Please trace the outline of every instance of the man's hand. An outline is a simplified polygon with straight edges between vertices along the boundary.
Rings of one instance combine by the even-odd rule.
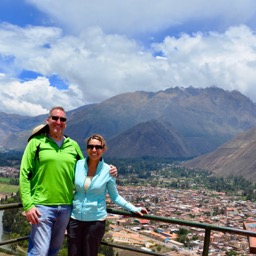
[[[32,224],[36,224],[40,223],[39,216],[41,216],[41,214],[39,210],[35,207],[32,208],[25,213],[26,215],[26,217],[29,223]]]
[[[116,178],[118,174],[118,172],[116,167],[112,165],[110,165],[110,174],[114,177]]]

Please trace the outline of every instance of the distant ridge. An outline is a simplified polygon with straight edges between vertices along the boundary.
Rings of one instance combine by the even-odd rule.
[[[187,167],[208,170],[220,176],[241,176],[256,183],[256,127],[246,132],[241,133],[235,138],[221,146],[214,151],[205,155],[200,156],[191,160],[184,162],[183,165]]]
[[[115,138],[109,141],[109,149],[106,154],[106,156],[115,157],[117,156],[121,158],[131,158],[152,157],[159,158],[166,157],[179,158],[182,156],[183,158],[193,156],[193,151],[180,135],[176,132],[170,124],[166,122],[160,122],[156,120],[149,120],[151,121],[144,122],[137,125],[115,137]]]
[[[232,139],[240,133],[256,126],[256,105],[247,97],[236,91],[226,91],[216,87],[204,88],[180,88],[176,87],[156,92],[147,92],[143,91],[124,93],[110,98],[100,103],[82,106],[67,113],[68,120],[66,134],[77,141],[83,150],[85,150],[85,138],[94,133],[101,133],[110,145],[108,154],[117,157],[149,156],[175,158],[190,158],[211,152],[223,144]],[[32,117],[27,117],[0,113],[0,150],[16,150],[23,151],[27,142],[27,138],[33,127],[45,121],[47,115]]]

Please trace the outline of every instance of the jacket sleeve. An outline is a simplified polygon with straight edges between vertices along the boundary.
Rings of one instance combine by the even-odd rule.
[[[35,171],[36,166],[35,162],[36,146],[37,139],[33,139],[31,140],[30,140],[26,147],[21,161],[20,172],[19,181],[20,193],[22,204],[25,211],[27,211],[33,207],[34,207],[33,199],[31,195],[31,183],[30,181],[33,169]]]
[[[116,185],[115,177],[114,179],[111,175],[109,182],[107,183],[107,187],[109,195],[112,201],[116,204],[120,206],[129,211],[134,212],[140,211],[140,208],[136,207],[132,204],[127,201],[121,196],[119,194]]]
[[[74,146],[76,150],[79,157],[80,158],[76,160],[84,159],[84,157],[80,147],[77,142],[73,140]]]

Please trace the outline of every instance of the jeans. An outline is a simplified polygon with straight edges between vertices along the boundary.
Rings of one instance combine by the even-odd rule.
[[[40,222],[39,224],[32,224],[31,233],[30,233],[28,249],[28,254],[26,255],[33,256],[39,255],[41,256],[54,255],[58,255],[57,254],[61,247],[63,242],[66,228],[69,221],[70,216],[71,212],[71,205],[54,206],[48,206],[38,205],[35,207],[40,211],[41,215],[39,218]]]
[[[100,244],[105,232],[105,227],[106,221],[82,221],[76,220],[71,218],[67,230],[68,234],[67,238],[68,244],[68,256],[98,256],[98,251]]]

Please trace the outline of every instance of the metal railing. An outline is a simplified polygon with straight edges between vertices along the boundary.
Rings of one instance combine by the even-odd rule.
[[[243,236],[248,237],[256,237],[256,232],[241,229],[237,229],[228,227],[217,226],[203,223],[187,221],[172,218],[160,217],[153,215],[145,215],[141,216],[136,214],[125,211],[112,209],[113,208],[107,208],[107,212],[113,214],[121,215],[150,220],[157,221],[185,226],[194,227],[205,230],[204,243],[203,249],[202,256],[208,256],[209,251],[211,231],[216,231],[225,233],[229,233]],[[163,254],[156,253],[134,248],[135,247],[128,247],[110,243],[102,242],[103,245],[111,246],[117,248],[138,252],[150,255],[156,255],[163,256]],[[19,203],[13,203],[9,204],[0,204],[0,210],[4,210],[17,208],[21,208],[23,206]],[[14,243],[28,239],[28,236],[18,238],[4,241],[0,242],[0,246]]]

